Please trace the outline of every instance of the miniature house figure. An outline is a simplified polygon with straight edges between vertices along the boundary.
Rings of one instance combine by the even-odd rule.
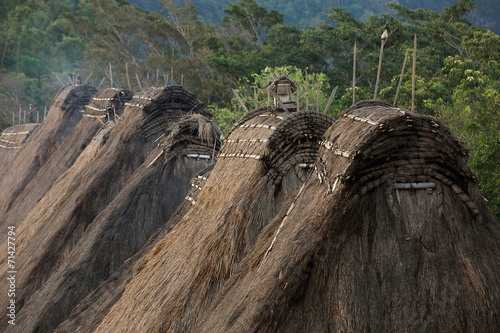
[[[284,109],[288,110],[297,109],[297,105],[293,98],[292,94],[297,91],[297,87],[295,83],[285,76],[282,76],[272,81],[266,86],[268,91],[274,96],[274,105],[276,109]]]

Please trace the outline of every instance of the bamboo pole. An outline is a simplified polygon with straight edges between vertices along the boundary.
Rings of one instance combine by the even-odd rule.
[[[415,33],[414,38],[414,43],[413,58],[412,77],[412,100],[411,113],[415,112],[414,111],[415,101],[415,87],[416,73],[415,75],[416,67],[416,57],[417,41],[417,37]]]
[[[374,94],[373,100],[377,98],[378,89],[380,78],[381,68],[383,53],[383,49],[388,36],[387,31],[388,30],[385,30],[382,35],[381,38],[381,43],[379,59],[377,74],[376,84]]]
[[[404,76],[405,68],[409,51],[409,49],[407,49],[405,55],[404,61],[402,67],[400,78],[397,88],[393,104],[395,106],[397,105],[397,101],[401,85],[402,85],[403,77]]]
[[[85,83],[89,83],[88,82],[93,74],[93,70],[87,78],[86,77]]]
[[[183,80],[183,74],[181,74],[181,85],[182,87],[184,83]]]
[[[157,66],[156,75],[156,86],[160,85],[159,84],[159,70]]]
[[[300,100],[299,102],[302,92],[304,91],[300,92],[300,88],[301,87],[297,86],[298,89],[297,90],[296,102],[297,108],[297,112],[300,111]]]
[[[131,86],[129,76],[128,63],[126,63],[126,75],[127,79],[128,89],[131,90]]]
[[[266,78],[266,85],[269,84],[269,75],[270,71],[269,67],[267,67],[265,68]],[[270,104],[270,94],[268,90],[267,95],[268,99],[267,100],[267,105],[269,108]]]
[[[109,62],[110,78],[111,83],[110,87],[113,87],[113,80],[112,69],[111,62]]]
[[[47,112],[47,108],[45,105],[44,114],[44,120],[46,117]]]
[[[235,89],[232,89],[232,90],[236,97],[238,101],[243,108],[248,114],[249,111],[247,107],[246,107],[243,101],[238,94]]]
[[[39,123],[39,112],[37,109],[37,119],[36,123]]]
[[[254,93],[255,109],[259,108],[258,107],[258,104],[257,91],[255,86],[254,88]]]
[[[54,73],[54,74],[58,80],[61,84],[63,87],[65,85],[62,81],[57,74]]]
[[[21,123],[21,117],[22,107],[23,106],[19,105],[19,116],[18,119],[20,125]]]
[[[308,77],[307,68],[305,71],[305,79],[306,83],[305,81],[306,89],[305,87],[306,91],[306,108],[304,109],[309,110],[309,99],[308,101],[309,96],[309,92]]]
[[[23,123],[26,124],[26,110],[25,108],[24,113]]]
[[[138,83],[139,89],[142,90],[142,86],[138,75],[139,74],[135,73],[136,79]]]
[[[357,46],[356,41],[354,45],[353,58],[353,72],[352,87],[353,91],[352,100],[352,104],[356,103],[355,102],[355,96],[356,78],[356,58]]]
[[[317,99],[316,97],[317,107],[317,112],[319,112],[319,97],[320,87],[320,83],[318,80],[317,87],[317,97],[316,95]]]
[[[326,107],[324,111],[325,115],[330,107],[336,94],[336,92],[338,88],[338,86],[336,86],[332,91],[332,92],[329,99]]]

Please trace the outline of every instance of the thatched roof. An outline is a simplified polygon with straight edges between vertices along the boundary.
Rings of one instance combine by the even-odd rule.
[[[260,235],[259,241],[224,286],[201,323],[191,331],[204,332],[399,332],[405,331],[444,332],[497,332],[500,328],[500,229],[481,197],[467,163],[466,149],[443,123],[432,117],[410,113],[381,102],[365,102],[354,105],[325,133],[315,175],[308,180],[295,198]]]
[[[33,132],[38,126],[38,124],[18,124],[4,129],[0,136],[0,171],[9,163],[22,146],[26,140]]]
[[[169,234],[160,241],[149,254],[147,261],[143,261],[123,295],[98,327],[97,332],[106,332],[113,330],[134,332],[143,331],[174,331],[185,332],[193,329],[223,285],[244,257],[253,247],[260,232],[280,210],[303,183],[302,174],[296,175],[294,164],[303,159],[302,149],[308,150],[312,147],[301,143],[308,140],[317,147],[322,134],[333,122],[332,118],[312,112],[300,114],[270,110],[258,110],[237,123],[224,142],[216,165],[192,208]],[[281,152],[275,153],[275,147],[280,147]],[[128,317],[126,323],[118,318]],[[283,133],[293,134],[291,139]],[[312,172],[312,168],[307,168],[306,172]],[[275,176],[281,172],[280,180]],[[275,165],[268,165],[272,160]]]
[[[82,117],[80,112],[97,90],[95,87],[88,85],[68,85],[61,89],[57,95],[45,119],[30,136],[16,155],[4,169],[0,173],[0,188],[2,192],[0,196],[0,215],[4,216],[6,212],[10,209],[13,202],[22,192],[42,167],[59,147],[67,136],[72,132]],[[1,240],[5,239],[5,235],[1,235]]]
[[[94,96],[86,107],[83,116],[85,118],[93,118],[98,119],[102,122],[105,122],[109,120],[117,120],[122,114],[126,103],[130,101],[132,97],[132,92],[123,89],[115,88],[107,88],[100,91]]]
[[[128,101],[132,97],[130,92],[126,90],[114,88],[106,88],[96,93],[85,107],[84,117],[75,128],[61,144],[56,151],[45,164],[40,169],[23,191],[16,197],[4,219],[6,225],[12,226],[16,226],[23,221],[31,210],[42,197],[52,186],[55,180],[69,168],[70,168],[92,139],[97,131],[103,126],[108,117],[100,119],[86,116],[94,112],[96,108],[107,109],[113,107],[112,119],[115,115],[121,115],[125,106],[124,103]]]
[[[213,164],[201,171],[191,179],[190,188],[183,202],[176,210],[165,224],[158,228],[156,232],[150,237],[145,245],[133,256],[125,261],[123,265],[110,276],[106,281],[101,284],[75,307],[67,320],[57,327],[55,332],[82,333],[93,332],[99,325],[114,304],[120,299],[127,285],[135,274],[146,265],[153,247],[171,231],[195,203],[213,169]]]
[[[18,315],[22,318],[27,331],[38,327],[54,327],[66,318],[77,299],[63,303],[67,308],[58,307],[58,294],[51,304],[57,308],[57,315],[38,317],[43,307],[23,312],[22,304],[39,304],[45,301],[37,296],[47,292],[54,293],[54,289],[44,285],[55,278],[55,285],[62,285],[75,277],[66,271],[57,278],[52,276],[69,264],[66,259],[79,244],[81,237],[103,237],[98,233],[89,233],[106,225],[116,223],[124,207],[119,203],[132,201],[129,206],[145,205],[136,211],[146,211],[141,215],[131,215],[123,220],[140,219],[140,225],[129,224],[123,231],[124,239],[115,239],[125,245],[132,241],[133,245],[120,251],[108,250],[109,256],[96,256],[93,260],[102,260],[94,263],[103,269],[94,276],[90,275],[89,280],[82,284],[82,289],[74,290],[78,297],[83,297],[120,266],[123,261],[138,250],[156,228],[159,220],[148,226],[144,217],[160,208],[157,218],[163,223],[167,220],[163,212],[172,212],[184,198],[191,176],[205,165],[205,161],[178,159],[183,164],[184,176],[177,179],[170,167],[163,170],[163,163],[156,163],[147,168],[164,147],[158,147],[155,136],[144,135],[144,128],[153,128],[146,120],[168,124],[165,120],[178,120],[188,107],[183,107],[182,103],[200,105],[200,111],[204,110],[199,101],[177,99],[176,105],[172,105],[170,97],[171,92],[177,93],[183,89],[168,86],[168,88],[151,88],[139,93],[128,103],[118,124],[109,132],[114,122],[109,122],[82,153],[72,167],[55,182],[51,189],[30,212],[18,229],[20,236],[17,240],[20,250],[18,255],[19,267],[25,273],[16,281],[20,291],[16,296],[19,302]],[[174,178],[185,184],[184,188],[178,184],[173,187],[165,186],[157,190],[159,194],[168,190],[173,199],[168,204],[162,203],[150,208],[146,205],[148,196],[156,195],[133,181],[153,174],[159,168],[164,178],[158,179],[148,178],[152,189]],[[88,255],[89,251],[84,251],[74,259],[75,264],[79,263],[78,259]],[[110,219],[97,224],[98,217],[107,215]],[[142,234],[131,237],[132,230],[141,230]],[[139,190],[147,192],[138,198],[133,195]],[[182,96],[194,98],[192,94],[186,93]],[[154,118],[150,118],[152,110],[157,114]],[[164,106],[158,101],[165,101]],[[33,258],[32,253],[39,254]],[[91,223],[94,228],[88,229]]]

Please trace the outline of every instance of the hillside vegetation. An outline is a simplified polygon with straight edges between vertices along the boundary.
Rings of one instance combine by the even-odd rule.
[[[221,129],[225,134],[243,112],[230,89],[236,89],[250,109],[255,106],[254,91],[259,95],[257,104],[264,105],[268,99],[260,90],[267,79],[264,70],[267,65],[274,72],[286,70],[303,90],[308,83],[310,108],[323,110],[333,88],[338,86],[337,95],[328,113],[334,117],[352,103],[353,45],[357,44],[356,100],[373,98],[380,50],[380,37],[385,29],[389,34],[384,49],[378,98],[393,102],[405,54],[409,49],[409,56],[397,103],[399,107],[411,108],[411,87],[413,39],[417,35],[416,83],[415,112],[437,116],[450,126],[470,150],[470,163],[479,180],[480,188],[496,217],[500,220],[500,164],[500,115],[500,37],[489,29],[472,25],[468,18],[477,18],[476,3],[470,0],[460,0],[439,12],[424,8],[412,9],[403,6],[407,3],[381,5],[384,1],[372,2],[379,11],[363,5],[363,15],[354,8],[329,7],[342,5],[343,1],[335,1],[326,8],[317,6],[328,2],[305,1],[299,15],[317,23],[311,26],[294,19],[295,26],[289,22],[291,2],[284,2],[278,10],[267,8],[265,1],[244,0],[226,5],[222,10],[209,17],[217,8],[207,1],[197,8],[195,2],[187,1],[181,6],[172,0],[161,0],[162,12],[145,10],[124,0],[80,0],[10,1],[0,3],[0,129],[25,120],[18,116],[31,104],[42,114],[62,85],[78,78],[101,88],[108,86],[119,86],[136,91],[151,85],[183,84],[211,107]],[[495,13],[496,1],[491,1],[487,8]],[[430,8],[438,2],[419,1],[421,5],[429,3]],[[314,9],[318,19],[307,15]]]

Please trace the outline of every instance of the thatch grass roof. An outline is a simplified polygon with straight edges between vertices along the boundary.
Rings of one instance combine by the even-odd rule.
[[[67,320],[57,327],[55,332],[82,333],[93,332],[99,325],[114,304],[120,299],[127,285],[135,274],[145,266],[148,260],[153,247],[171,231],[195,203],[213,169],[213,164],[197,173],[191,180],[190,184],[190,188],[183,202],[176,210],[165,224],[158,228],[141,249],[129,259],[105,281],[101,284],[75,307]]]
[[[500,229],[481,197],[467,163],[467,151],[454,135],[437,119],[376,102],[363,102],[351,108],[325,133],[314,178],[310,177],[299,193],[263,231],[255,247],[246,257],[217,296],[200,325],[192,330],[199,332],[399,332],[403,331],[446,332],[497,332],[500,328]],[[408,190],[398,184],[410,184]],[[428,184],[423,188],[413,184]]]
[[[176,331],[183,332],[192,330],[201,318],[213,299],[244,257],[253,247],[260,232],[280,210],[303,183],[302,178],[296,174],[293,165],[294,156],[301,156],[301,150],[311,148],[299,144],[299,140],[315,142],[317,150],[322,133],[321,128],[325,130],[334,122],[330,117],[309,113],[310,121],[303,121],[301,115],[273,110],[257,110],[237,123],[224,142],[216,165],[193,206],[171,232],[156,245],[139,267],[120,300],[114,306],[98,328],[96,332],[106,332],[112,329],[122,331]],[[297,133],[292,141],[276,133]],[[265,164],[279,154],[273,167]],[[283,173],[280,181],[276,184],[277,169]],[[272,151],[276,147],[281,147],[283,152],[276,154]],[[128,317],[126,323],[118,319]],[[292,117],[297,121],[286,121]]]
[[[19,268],[25,273],[16,281],[20,291],[16,295],[19,306],[18,313],[24,320],[25,325],[35,328],[38,324],[37,314],[44,309],[38,309],[31,315],[27,310],[23,315],[22,306],[30,297],[41,293],[42,288],[56,271],[66,264],[65,259],[83,236],[90,237],[86,229],[119,195],[139,167],[154,158],[153,153],[158,154],[162,147],[157,147],[156,136],[145,135],[145,128],[158,128],[147,121],[168,125],[170,120],[179,120],[182,115],[188,112],[203,111],[203,105],[189,93],[180,94],[184,88],[170,87],[166,88],[149,88],[135,95],[133,99],[127,103],[120,122],[114,126],[114,122],[107,123],[82,153],[72,167],[55,182],[51,189],[30,212],[18,229],[20,236],[16,241],[20,249],[18,254]],[[135,246],[114,254],[113,259],[103,258],[101,264],[115,261],[112,266],[105,269],[104,275],[98,274],[88,280],[93,284],[106,278],[110,271],[117,269],[130,252],[140,248],[140,242],[144,243],[148,237],[145,233],[143,237],[133,237]],[[69,308],[39,324],[58,325],[69,312]],[[198,161],[184,161],[186,172],[193,172],[194,165],[204,165]],[[111,214],[119,214],[118,203],[107,210]],[[175,105],[171,103],[171,92],[177,97]],[[184,199],[185,193],[179,195],[176,206]],[[165,169],[165,177],[169,178],[170,169]],[[199,105],[198,109],[192,109],[191,104]],[[185,179],[185,184],[189,184],[190,175]],[[132,192],[128,194],[128,198],[133,198],[132,189],[128,187]],[[144,226],[145,230],[149,230],[154,226]],[[49,288],[43,291],[54,292]],[[146,216],[130,216],[137,218]],[[140,199],[146,199],[149,194]],[[174,206],[176,200],[171,200]],[[182,96],[188,98],[183,101]],[[32,253],[38,254],[35,258]],[[149,117],[154,113],[155,117]],[[147,170],[147,174],[153,171]],[[164,131],[169,127],[165,126]]]
[[[59,91],[45,119],[30,136],[16,155],[0,173],[0,188],[2,192],[0,196],[0,215],[4,216],[15,200],[59,147],[67,136],[72,132],[82,117],[80,112],[85,106],[98,89],[89,85],[68,85]],[[5,240],[5,235],[4,233],[0,239]]]
[[[71,167],[81,153],[86,147],[92,139],[97,131],[103,126],[108,117],[100,119],[93,117],[85,117],[87,115],[94,112],[96,108],[107,109],[113,107],[112,118],[116,115],[121,115],[125,106],[124,103],[131,98],[131,93],[126,90],[114,88],[107,88],[97,92],[85,107],[84,117],[75,128],[66,138],[45,164],[40,169],[23,191],[16,197],[4,219],[6,225],[16,226],[23,221],[31,210],[42,197],[52,186],[58,177]],[[111,118],[116,122],[118,119]]]
[[[181,130],[170,132],[173,136],[157,149],[153,150],[145,161],[134,173],[116,196],[91,223],[84,234],[59,267],[52,274],[44,286],[29,298],[26,305],[18,314],[20,325],[27,331],[51,331],[71,313],[72,308],[122,265],[124,261],[139,251],[153,233],[165,224],[176,209],[183,201],[190,187],[190,179],[200,170],[213,162],[209,160],[192,158],[186,154],[194,149],[204,154],[212,153],[214,145],[209,143],[217,141],[219,132],[214,122],[201,115],[191,115],[181,119],[178,126]],[[163,163],[150,163],[160,150],[164,150],[166,157]],[[202,136],[207,131],[216,135]],[[197,126],[193,127],[193,117],[196,121]]]
[[[22,146],[26,140],[33,132],[38,126],[38,124],[21,124],[12,126],[7,128],[3,130],[0,136],[0,171],[9,163]]]

